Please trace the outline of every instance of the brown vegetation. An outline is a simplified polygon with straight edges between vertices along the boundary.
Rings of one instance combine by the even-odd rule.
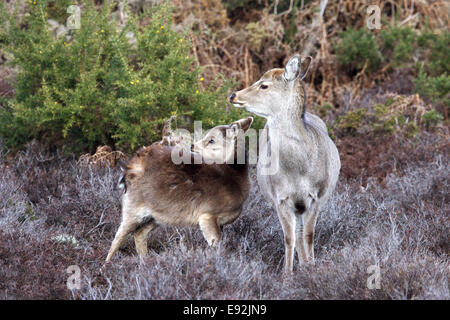
[[[13,162],[6,162],[3,155],[0,160],[2,174],[0,181],[0,297],[11,299],[23,298],[46,299],[112,299],[116,298],[151,299],[325,299],[429,299],[448,299],[449,235],[449,196],[448,149],[435,149],[430,142],[436,135],[417,142],[428,147],[428,157],[419,159],[405,151],[400,143],[391,156],[401,155],[407,163],[386,177],[384,187],[372,180],[363,186],[359,178],[347,179],[343,176],[333,197],[320,214],[316,230],[316,265],[296,265],[293,282],[282,284],[283,243],[281,230],[276,215],[261,196],[252,172],[252,188],[241,217],[223,230],[223,240],[217,249],[208,248],[199,230],[188,228],[158,228],[152,235],[149,245],[149,255],[141,265],[130,238],[121,250],[120,260],[101,270],[110,243],[120,219],[120,193],[113,188],[121,171],[117,169],[78,166],[75,160],[64,160],[56,156],[50,162],[38,145],[30,145],[25,152],[16,156]],[[71,291],[66,288],[67,267],[74,264],[80,266],[82,274],[82,289]],[[369,290],[366,285],[368,266],[376,264],[381,267],[381,290]],[[36,185],[36,176],[45,177],[40,185]]]
[[[301,10],[294,9],[294,15],[273,15],[273,5],[260,10],[253,10],[246,7],[239,7],[233,11],[230,17],[226,15],[223,3],[219,0],[213,1],[187,0],[189,1],[174,1],[178,8],[175,19],[181,29],[187,27],[192,28],[191,39],[193,46],[193,53],[199,64],[205,68],[206,80],[211,80],[218,71],[228,78],[235,78],[241,87],[246,87],[261,76],[264,71],[283,65],[290,56],[297,52],[314,57],[310,76],[306,79],[310,84],[308,88],[308,105],[320,105],[326,101],[333,105],[342,103],[342,95],[350,94],[350,103],[359,96],[360,89],[375,85],[374,81],[385,79],[391,66],[386,66],[381,73],[368,76],[364,69],[360,73],[350,76],[338,68],[333,48],[334,40],[338,33],[350,26],[357,28],[363,27],[367,18],[366,7],[373,2],[363,0],[329,1],[323,16],[320,18],[319,1],[311,1]],[[382,16],[387,18],[393,26],[396,20],[402,25],[423,29],[428,21],[430,27],[436,30],[444,30],[450,28],[450,20],[448,14],[448,4],[444,1],[379,1]]]

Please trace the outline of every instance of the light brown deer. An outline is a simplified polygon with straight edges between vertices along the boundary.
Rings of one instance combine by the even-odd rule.
[[[160,224],[164,224],[176,226],[199,226],[209,245],[216,245],[221,235],[220,226],[231,223],[240,215],[243,203],[248,195],[249,189],[248,166],[247,162],[241,164],[234,161],[237,154],[238,141],[250,127],[253,118],[249,117],[227,125],[218,126],[210,130],[204,138],[192,145],[192,151],[189,155],[190,164],[174,164],[173,155],[179,153],[181,149],[156,143],[148,147],[141,148],[133,158],[127,164],[123,175],[119,180],[119,184],[125,191],[122,197],[122,221],[113,241],[106,259],[108,263],[129,234],[133,234],[137,252],[142,257],[147,254],[147,234]],[[196,164],[194,157],[199,154],[203,155],[202,163]]]
[[[293,271],[294,248],[301,262],[314,261],[314,233],[317,216],[321,206],[329,197],[336,185],[340,169],[340,161],[338,152],[335,145],[328,135],[326,125],[320,118],[305,111],[305,104],[306,96],[302,81],[306,75],[312,60],[310,56],[303,58],[295,54],[288,62],[284,69],[280,68],[269,70],[259,80],[249,87],[232,94],[229,99],[234,106],[245,109],[268,120],[263,131],[267,138],[267,143],[262,145],[259,154],[257,169],[257,178],[260,188],[266,199],[272,202],[280,221],[284,233],[285,253],[285,273],[289,274]],[[278,169],[275,174],[264,174],[265,165],[275,165]],[[274,158],[273,150],[280,150]]]

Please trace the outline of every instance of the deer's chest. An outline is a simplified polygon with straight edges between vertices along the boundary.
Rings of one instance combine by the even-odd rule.
[[[313,190],[317,184],[316,182],[325,178],[319,176],[326,170],[317,170],[317,158],[312,147],[305,144],[300,138],[296,139],[291,138],[278,133],[274,130],[269,129],[269,134],[267,134],[267,127],[264,133],[260,137],[260,150],[257,168],[258,172],[257,178],[262,192],[268,198],[275,200],[280,197],[282,198],[293,193],[307,195],[317,193]]]

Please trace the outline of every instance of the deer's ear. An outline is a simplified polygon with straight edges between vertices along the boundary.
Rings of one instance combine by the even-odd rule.
[[[247,118],[242,120],[245,120],[242,123],[242,128],[244,131],[245,132],[249,129],[254,120],[253,117],[247,117]]]
[[[233,138],[237,136],[240,128],[239,129],[239,124],[238,126],[237,122],[233,122],[235,123],[230,124],[226,130],[226,136],[229,138]]]
[[[312,61],[312,57],[310,56],[305,56],[307,57],[302,57],[300,63],[300,79],[303,80],[306,76],[308,72]]]
[[[307,56],[302,58],[301,56],[297,54],[292,57],[289,60],[285,67],[285,72],[284,70],[283,76],[286,81],[292,81],[298,78],[299,77],[303,80],[306,76],[310,66],[312,60],[312,56]]]
[[[249,129],[253,121],[253,117],[246,117],[248,118],[241,119],[232,123],[230,126],[230,127],[240,129],[244,131],[245,132]]]
[[[296,79],[300,74],[300,56],[297,54],[290,58],[285,67],[284,73],[283,74],[283,78],[287,81],[292,81]]]

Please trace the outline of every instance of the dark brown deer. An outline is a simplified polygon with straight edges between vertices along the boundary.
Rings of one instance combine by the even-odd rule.
[[[125,191],[122,198],[122,221],[113,241],[105,262],[109,262],[129,234],[133,234],[137,252],[142,257],[147,254],[147,234],[160,224],[176,226],[199,226],[208,244],[214,246],[220,239],[221,233],[220,226],[231,223],[240,215],[243,203],[248,195],[249,190],[248,163],[236,164],[236,154],[237,142],[250,127],[253,118],[249,117],[235,122],[229,125],[223,125],[212,128],[204,138],[192,145],[192,152],[189,156],[192,163],[175,164],[172,156],[180,151],[177,147],[164,145],[156,143],[148,147],[141,148],[126,166],[124,173],[119,182]],[[201,163],[195,164],[194,159],[200,153],[203,157]]]

